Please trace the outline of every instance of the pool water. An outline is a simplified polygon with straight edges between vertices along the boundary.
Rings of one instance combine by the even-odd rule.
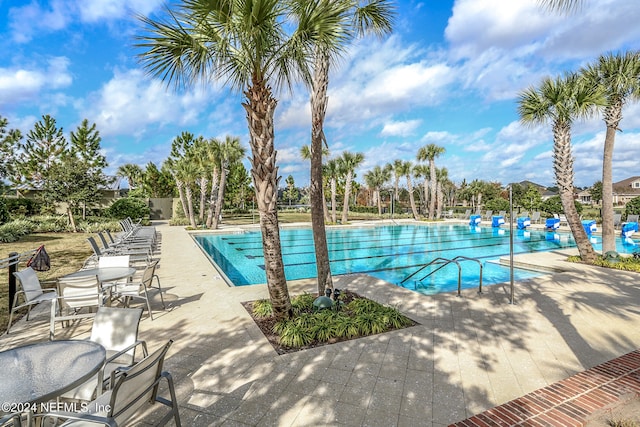
[[[456,290],[458,285],[458,267],[452,263],[445,266],[435,264],[409,279],[405,279],[421,267],[437,258],[451,259],[460,256],[477,259],[483,264],[483,286],[510,281],[510,269],[497,263],[500,257],[509,257],[509,230],[504,227],[472,227],[462,224],[433,226],[400,225],[357,228],[327,228],[327,238],[332,274],[364,273],[419,292],[429,294]],[[234,285],[239,286],[266,283],[261,233],[257,231],[234,234],[195,234],[195,240]],[[311,228],[298,229],[284,229],[280,231],[286,279],[291,280],[315,277],[316,273],[314,245]],[[575,243],[569,233],[547,232],[543,230],[514,230],[514,254],[529,253],[575,247]],[[460,260],[462,288],[478,287],[480,269],[477,262]],[[545,273],[514,268],[514,280],[520,280],[541,275]],[[618,253],[633,253],[635,242],[618,240]],[[601,249],[600,236],[593,236],[591,240],[596,250]],[[441,269],[429,275],[436,267]]]

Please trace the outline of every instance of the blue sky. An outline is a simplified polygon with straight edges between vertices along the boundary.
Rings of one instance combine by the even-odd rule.
[[[325,130],[332,157],[345,150],[363,152],[366,160],[357,172],[359,180],[368,169],[397,159],[414,160],[419,147],[434,142],[447,150],[437,161],[438,167],[446,167],[453,182],[480,179],[505,183],[527,179],[545,185],[553,185],[551,126],[528,128],[519,124],[516,109],[517,93],[547,76],[577,69],[606,52],[640,48],[640,8],[635,0],[586,0],[581,10],[568,16],[552,14],[540,8],[536,0],[458,0],[398,1],[394,34],[382,40],[362,39],[331,72],[328,110]],[[248,149],[248,132],[240,94],[230,93],[220,85],[177,91],[147,76],[137,62],[134,36],[141,31],[133,13],[148,15],[159,12],[163,2],[155,0],[0,0],[0,115],[9,118],[10,127],[27,132],[43,114],[51,114],[68,135],[85,118],[97,124],[111,174],[122,163],[161,163],[168,155],[172,139],[184,130],[207,137],[238,136]],[[310,115],[308,91],[300,85],[291,93],[280,93],[276,116],[276,145],[281,176],[293,175],[298,186],[308,185],[308,164],[299,157],[299,147],[309,142]],[[600,180],[604,125],[601,117],[574,125],[575,185],[588,186]],[[614,182],[640,173],[640,104],[627,104],[614,152]]]

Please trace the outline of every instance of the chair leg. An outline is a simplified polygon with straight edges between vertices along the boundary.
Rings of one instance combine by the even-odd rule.
[[[12,324],[12,319],[14,312],[13,308],[10,312],[8,324],[6,332],[6,334],[9,334],[9,331]]]
[[[163,295],[160,283],[159,278],[158,276],[154,274],[153,278],[152,276],[152,281],[154,277],[155,278],[157,282],[162,304],[164,310],[166,307],[163,297]]]

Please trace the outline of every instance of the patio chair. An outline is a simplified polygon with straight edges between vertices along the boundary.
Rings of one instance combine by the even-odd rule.
[[[28,309],[26,319],[29,320],[30,311],[34,306],[43,302],[49,302],[53,304],[53,302],[57,296],[56,290],[51,288],[42,288],[42,283],[55,283],[53,282],[40,282],[36,272],[30,266],[21,271],[12,273],[18,279],[21,289],[16,292],[11,309],[6,333],[8,334],[11,326],[14,313],[18,310],[25,307]],[[25,301],[18,306],[18,299],[21,295]]]
[[[0,415],[0,427],[22,427],[22,415],[19,413],[11,413],[9,414],[4,414]]]
[[[70,412],[54,412],[38,415],[42,420],[43,425],[60,420],[68,420],[61,425],[66,427],[85,425],[93,423],[111,426],[119,426],[130,425],[138,413],[146,404],[158,402],[170,408],[170,412],[157,422],[153,420],[155,425],[164,425],[173,417],[176,426],[180,427],[181,425],[173,380],[169,372],[162,371],[164,359],[169,348],[173,341],[169,340],[165,345],[129,368],[118,368],[111,375],[112,388],[99,396],[85,407],[83,412],[78,413]],[[170,396],[170,400],[158,395],[159,385],[162,380],[166,380]]]
[[[89,340],[102,345],[106,350],[107,358],[101,372],[80,386],[59,396],[63,399],[90,401],[103,392],[113,372],[119,367],[134,365],[136,347],[141,346],[143,358],[148,355],[146,342],[137,339],[140,319],[142,315],[142,309],[138,308],[134,309],[102,306],[98,308],[93,323]]]
[[[541,219],[541,215],[540,211],[534,211],[532,214],[530,219],[532,223],[539,223]]]
[[[491,221],[493,215],[493,211],[491,210],[487,210],[485,214],[484,219],[488,221]]]
[[[116,255],[121,255],[125,254],[130,255],[130,261],[134,262],[136,261],[140,261],[148,263],[151,261],[151,254],[146,250],[127,250],[117,251],[107,248],[101,250],[93,236],[92,236],[87,238],[96,258],[100,259],[99,258],[103,256]]]
[[[104,249],[109,252],[114,253],[125,253],[133,251],[142,253],[147,251],[150,255],[153,251],[151,243],[147,242],[122,242],[118,243],[108,242],[107,239],[106,233],[102,232],[98,232],[97,234],[102,243]]]
[[[69,321],[95,317],[95,312],[100,306],[104,305],[105,300],[105,296],[100,286],[99,281],[97,276],[87,275],[89,276],[69,277],[61,277],[58,281],[58,295],[53,301],[51,309],[50,330],[50,339],[53,340],[55,333],[55,322],[62,321],[63,325]],[[56,311],[57,306],[60,308]]]
[[[471,209],[467,209],[464,214],[463,218],[461,219],[465,220],[469,220],[470,218],[471,213]]]
[[[639,215],[635,215],[631,214],[633,215],[627,215],[627,217],[626,222],[634,222],[638,223]]]
[[[153,320],[148,289],[152,288],[152,283],[154,276],[157,280],[159,293],[162,301],[163,309],[166,308],[164,302],[159,280],[155,272],[158,262],[157,260],[154,260],[146,267],[139,281],[116,286],[112,288],[112,293],[115,298],[123,298],[125,307],[129,306],[131,299],[141,299],[145,301],[150,319]]]
[[[620,227],[622,223],[621,218],[622,218],[622,214],[614,214],[613,217],[613,222],[614,228],[616,228]]]

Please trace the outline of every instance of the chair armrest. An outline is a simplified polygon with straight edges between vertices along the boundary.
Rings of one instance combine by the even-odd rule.
[[[147,346],[146,345],[146,341],[142,340],[137,340],[136,342],[119,351],[108,358],[106,359],[105,364],[109,363],[121,356],[123,355],[130,350],[138,346],[138,345],[142,345],[143,351],[143,357],[146,357],[148,354]]]
[[[67,420],[88,421],[99,425],[103,425],[109,427],[117,427],[115,421],[99,416],[97,416],[85,413],[79,413],[59,411],[55,411],[42,414],[36,414],[34,418],[41,418],[42,425],[56,425],[57,420],[61,418]],[[53,418],[52,423],[45,423],[45,419]]]

